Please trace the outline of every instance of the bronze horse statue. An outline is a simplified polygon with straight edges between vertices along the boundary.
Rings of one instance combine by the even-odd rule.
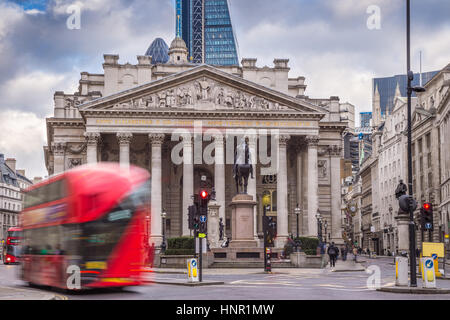
[[[253,168],[251,161],[251,155],[247,141],[238,145],[237,147],[234,158],[233,175],[235,179],[236,186],[236,190],[238,194],[247,194],[247,189],[249,176],[251,175],[251,178],[254,179]]]

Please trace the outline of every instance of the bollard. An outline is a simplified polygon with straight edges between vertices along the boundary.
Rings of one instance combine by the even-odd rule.
[[[433,258],[427,257],[423,258],[421,258],[422,269],[422,273],[423,287],[426,288],[436,288],[436,278],[435,269],[434,265],[435,265]]]
[[[395,285],[398,286],[408,286],[408,258],[399,256],[395,258],[396,274],[396,280]]]
[[[265,272],[271,273],[272,270],[271,265],[271,250],[270,248],[266,248],[266,252],[265,252],[267,261],[266,263],[266,267]]]
[[[199,282],[198,271],[197,263],[197,259],[187,259],[188,278],[188,281],[191,282]]]

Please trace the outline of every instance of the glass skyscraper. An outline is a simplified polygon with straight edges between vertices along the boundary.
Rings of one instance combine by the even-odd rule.
[[[363,127],[370,127],[370,122],[372,118],[372,112],[360,112],[360,126]]]
[[[188,47],[189,53],[189,60],[194,63],[204,63],[212,65],[239,65],[237,50],[237,45],[232,26],[228,2],[227,0],[176,0],[176,30],[177,36],[182,37]]]
[[[396,89],[398,83],[401,95],[401,96],[405,97],[407,94],[406,90],[407,84],[407,75],[396,75],[391,77],[377,78],[373,78],[373,86],[372,91],[374,95],[377,86],[380,94],[380,103],[381,115],[385,116],[387,110],[390,114],[393,110],[393,106]],[[430,72],[422,73],[422,85],[424,85],[434,77],[439,71]],[[412,83],[413,86],[420,86],[420,74],[414,74],[414,79]],[[415,94],[413,91],[413,97]]]

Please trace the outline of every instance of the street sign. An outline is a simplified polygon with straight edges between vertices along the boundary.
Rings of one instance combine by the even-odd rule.
[[[197,264],[197,260],[195,259],[188,259],[187,261],[188,281],[191,282],[199,282],[198,269]]]
[[[201,215],[200,218],[200,222],[204,223],[205,221],[206,223],[207,217],[205,215]]]
[[[423,242],[422,244],[422,248],[423,256],[426,257],[430,257],[435,254],[439,257],[443,258],[444,256],[444,245],[443,243],[439,243]]]
[[[422,273],[423,287],[428,288],[436,288],[436,277],[433,259],[428,257],[424,258],[421,258],[421,263],[423,264]]]
[[[198,236],[200,238],[206,238],[206,234],[204,233],[199,233]]]

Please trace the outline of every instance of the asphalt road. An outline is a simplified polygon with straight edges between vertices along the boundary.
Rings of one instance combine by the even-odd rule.
[[[122,290],[93,290],[82,293],[74,294],[61,293],[70,300],[246,300],[340,300],[344,299],[355,300],[410,300],[450,300],[450,294],[417,295],[380,292],[368,286],[368,284],[386,286],[393,285],[395,281],[395,271],[392,258],[366,259],[365,266],[372,270],[377,270],[373,274],[366,271],[350,272],[331,272],[330,268],[322,269],[275,269],[273,274],[265,274],[256,270],[205,270],[203,278],[206,281],[222,281],[226,284],[220,285],[192,287],[187,286],[153,283],[143,286],[126,288]],[[15,288],[23,288],[27,285],[16,277],[18,266],[10,266],[0,265],[0,285]],[[171,281],[178,280],[182,282],[187,279],[185,274],[161,273],[148,273],[149,280],[160,281]],[[450,288],[450,280],[438,280],[438,288]],[[422,285],[421,279],[418,279],[418,286]]]

